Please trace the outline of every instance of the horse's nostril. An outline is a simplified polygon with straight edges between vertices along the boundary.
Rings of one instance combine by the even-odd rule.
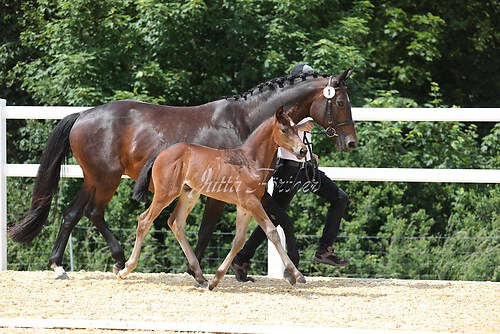
[[[357,142],[355,141],[349,141],[348,143],[348,147],[353,149],[357,147]]]
[[[307,154],[307,149],[304,147],[300,149],[300,153],[303,157],[304,156]]]

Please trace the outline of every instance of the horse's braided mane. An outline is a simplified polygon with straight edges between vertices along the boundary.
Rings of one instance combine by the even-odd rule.
[[[331,76],[324,73],[313,72],[305,75],[305,73],[298,75],[289,75],[272,79],[266,82],[258,84],[257,86],[239,95],[225,96],[221,97],[224,99],[232,99],[237,100],[241,99],[245,100],[249,97],[264,91],[265,87],[266,88],[271,91],[279,88],[283,88],[287,82],[289,86],[290,85],[294,85],[296,79],[302,79],[302,82],[306,80],[310,77],[314,78],[321,77],[325,78]]]

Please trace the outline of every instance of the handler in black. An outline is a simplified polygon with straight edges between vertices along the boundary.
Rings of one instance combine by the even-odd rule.
[[[317,168],[317,156],[312,153],[310,141],[310,132],[314,125],[306,119],[299,123],[299,134],[308,147],[308,154],[302,161],[280,148],[278,152],[277,168],[273,176],[274,186],[272,197],[282,210],[287,210],[291,201],[297,192],[301,189],[305,192],[311,192],[326,199],[330,204],[323,229],[313,261],[336,266],[345,266],[349,264],[347,260],[339,258],[334,252],[333,245],[338,234],[342,217],[348,202],[348,196],[340,187]],[[247,276],[247,271],[257,248],[265,241],[266,235],[261,228],[257,227],[251,235],[242,249],[236,256],[231,266],[237,281],[253,281],[253,278]],[[296,75],[312,72],[312,68],[307,65],[296,65],[289,74]],[[291,260],[298,268],[298,250],[293,250],[291,255],[289,248],[288,252]],[[270,215],[271,220],[275,221],[274,217]],[[283,274],[287,277],[287,271]],[[284,218],[289,220],[288,215]],[[278,220],[283,218],[279,216]],[[290,235],[290,232],[285,234]]]

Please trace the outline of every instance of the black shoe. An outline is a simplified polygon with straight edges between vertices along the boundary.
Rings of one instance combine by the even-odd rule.
[[[250,267],[250,262],[243,262],[241,265],[237,263],[233,260],[232,264],[230,266],[231,269],[234,273],[237,280],[237,281],[242,282],[246,282],[251,281],[249,282],[254,282],[254,278],[247,276],[247,272]]]
[[[324,252],[316,252],[315,257],[314,255],[313,260],[314,262],[326,264],[334,266],[343,267],[349,265],[349,261],[348,260],[339,258],[333,251],[333,250],[332,246],[328,246],[326,251]]]

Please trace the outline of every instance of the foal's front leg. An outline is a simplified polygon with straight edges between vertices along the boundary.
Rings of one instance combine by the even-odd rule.
[[[306,283],[305,277],[303,276],[290,259],[282,245],[276,228],[270,220],[263,208],[260,201],[251,201],[251,209],[252,215],[256,221],[266,234],[268,238],[275,246],[284,264],[287,271],[295,278],[296,282],[302,283]],[[289,284],[296,284],[293,281]]]
[[[237,208],[236,229],[235,236],[233,240],[232,247],[230,251],[223,262],[219,267],[216,272],[209,285],[209,290],[213,290],[218,284],[229,268],[236,254],[240,251],[243,246],[246,239],[246,233],[251,216],[250,212],[239,206]]]

